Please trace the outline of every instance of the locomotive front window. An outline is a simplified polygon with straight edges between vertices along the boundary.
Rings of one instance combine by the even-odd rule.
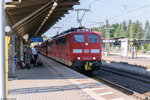
[[[74,35],[74,41],[79,43],[84,42],[84,35]]]
[[[88,42],[95,43],[99,41],[99,39],[98,35],[88,35]]]

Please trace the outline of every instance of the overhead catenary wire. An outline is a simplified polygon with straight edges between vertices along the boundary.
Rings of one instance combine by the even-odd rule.
[[[65,23],[69,20],[74,16],[76,16],[76,12],[74,10],[69,13],[72,14],[72,15],[67,16],[63,21],[62,23],[64,24]],[[98,1],[99,0],[95,0],[91,2],[87,5],[82,8],[84,8],[89,7],[90,9],[90,6]],[[64,27],[60,28],[63,29],[63,28]],[[64,26],[64,25],[63,24],[63,26]]]
[[[95,0],[82,8],[86,9],[84,8],[87,7],[88,7],[97,2],[99,0]],[[69,20],[71,18],[76,15],[75,11],[70,12],[75,14],[72,15],[67,17],[66,20],[63,21],[65,21]]]
[[[126,12],[112,17],[111,18],[107,18],[105,19],[111,20],[115,18],[117,18],[126,14],[132,13],[145,8],[150,7],[150,5],[145,5],[147,6],[143,6],[136,9],[130,11],[126,11]],[[106,21],[104,20],[101,21],[94,24],[93,25],[99,24],[101,22]]]
[[[117,18],[126,14],[128,14],[139,10],[145,8],[149,6],[150,5],[142,6],[138,5],[140,6],[137,5],[130,5],[125,3],[123,4],[124,3],[119,3],[107,1],[101,0],[94,0],[82,8],[87,8],[87,7],[91,8],[91,6],[93,6],[97,3],[95,2],[101,1],[99,2],[106,4],[104,3],[115,5],[123,6],[123,7],[126,12],[118,14],[118,15],[108,18],[104,18],[110,20]],[[63,23],[63,27],[62,26],[61,30],[65,28],[64,27],[67,27],[65,26],[69,24],[70,27],[71,25],[70,21],[67,21],[73,18],[74,15],[75,17],[76,13],[73,11],[70,12],[71,15],[67,16],[64,20],[59,21],[60,24],[60,22]],[[128,6],[129,7],[139,7],[135,9],[133,9],[135,10],[127,11]],[[95,25],[99,24],[99,22],[95,22]],[[104,21],[106,20],[102,20],[100,22]]]
[[[150,10],[149,12],[144,12],[136,16],[133,16],[134,18],[141,17],[141,16],[150,14]],[[125,20],[130,20],[126,18]]]
[[[120,3],[111,2],[109,1],[99,0],[97,0],[102,2],[100,3],[105,3],[113,5],[121,6],[125,6],[124,4]],[[144,6],[132,5],[126,5],[128,7],[142,7]]]

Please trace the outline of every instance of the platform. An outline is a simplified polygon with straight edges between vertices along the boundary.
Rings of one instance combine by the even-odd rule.
[[[130,65],[133,65],[145,67],[145,68],[150,69],[150,55],[138,55],[138,57],[134,58],[135,59],[121,57],[120,55],[112,54],[108,56],[104,56],[102,57],[104,61],[111,62],[123,63],[124,65],[126,63]]]
[[[17,79],[9,81],[9,98],[13,98],[17,100],[136,100],[120,92],[94,80],[75,71],[50,59],[46,57],[40,55],[39,57],[42,62],[44,63],[44,67],[31,67],[31,69],[27,70],[16,70],[16,73]]]

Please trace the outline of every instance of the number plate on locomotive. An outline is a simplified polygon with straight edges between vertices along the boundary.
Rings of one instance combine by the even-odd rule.
[[[89,49],[84,49],[84,53],[89,53]]]

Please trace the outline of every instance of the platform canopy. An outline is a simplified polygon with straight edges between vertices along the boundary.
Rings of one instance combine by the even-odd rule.
[[[50,28],[66,14],[68,14],[69,9],[70,10],[73,10],[73,6],[79,4],[79,0],[23,0],[20,2],[7,2],[5,6],[6,6],[6,11],[5,9],[6,15],[6,19],[7,23],[11,28],[15,34],[16,33],[18,36],[22,36],[26,34],[27,34],[31,37],[32,36],[39,36],[43,34],[45,32]]]

